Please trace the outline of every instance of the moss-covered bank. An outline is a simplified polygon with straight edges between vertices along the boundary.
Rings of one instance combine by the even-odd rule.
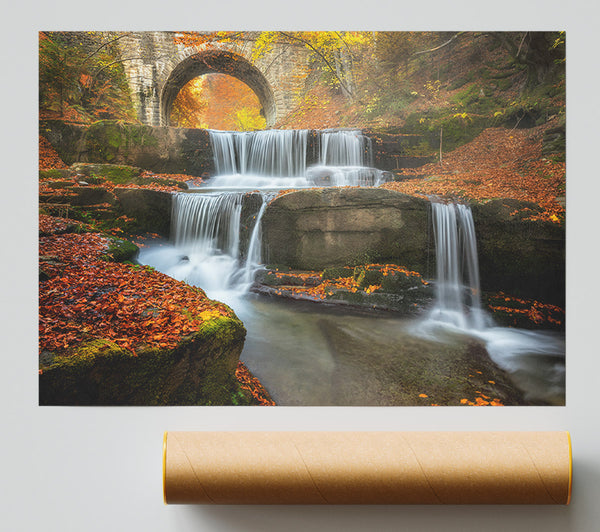
[[[99,339],[80,346],[74,354],[69,356],[44,357],[40,362],[39,391],[39,401],[41,405],[216,405],[249,404],[248,400],[240,390],[234,374],[245,337],[245,329],[237,318],[223,317],[207,321],[200,330],[186,337],[173,349],[150,348],[139,350],[135,354],[106,339]]]
[[[79,162],[106,163],[135,166],[150,170],[157,173],[180,173],[197,176],[213,172],[212,152],[207,130],[169,127],[156,127],[137,124],[130,124],[112,120],[100,120],[88,126],[73,125],[57,120],[40,121],[40,134],[50,142],[63,161],[68,165]]]

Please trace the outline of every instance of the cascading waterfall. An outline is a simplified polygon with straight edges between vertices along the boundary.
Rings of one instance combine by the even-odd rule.
[[[321,391],[331,389],[330,372],[334,358],[329,353],[330,341],[320,334],[322,322],[305,322],[310,313],[243,296],[252,284],[256,270],[261,267],[261,220],[274,193],[268,193],[271,189],[350,185],[369,186],[383,181],[383,173],[370,167],[372,154],[368,140],[357,131],[324,131],[319,136],[319,162],[313,166],[307,166],[307,131],[277,131],[251,133],[210,132],[217,175],[195,193],[178,193],[173,195],[172,242],[141,249],[139,260],[173,277],[204,289],[209,297],[228,303],[244,322],[249,332],[244,349],[244,362],[255,362],[255,374],[268,386],[270,366],[281,368],[272,382],[285,391],[295,389],[309,405],[315,401],[313,388],[307,386],[305,376],[296,387],[285,379],[301,364],[310,381],[323,382]],[[543,332],[496,327],[481,308],[475,232],[471,212],[467,206],[436,203],[432,205],[437,263],[436,303],[426,319],[416,325],[412,320],[405,331],[426,337],[428,347],[432,341],[453,344],[474,340],[483,343],[492,360],[511,375],[516,384],[537,400],[560,403],[564,396],[564,337]],[[387,321],[370,316],[365,333]],[[246,192],[259,189],[261,204],[254,198],[245,201]],[[364,359],[370,359],[373,353],[367,352]]]
[[[253,282],[256,271],[261,266],[262,250],[262,226],[261,221],[269,201],[273,198],[273,194],[264,193],[261,194],[262,202],[260,209],[256,217],[256,221],[250,237],[247,254],[246,263],[244,271],[244,283],[249,286]]]
[[[274,189],[315,186],[372,185],[379,183],[382,172],[364,165],[372,161],[371,141],[357,130],[331,130],[320,133],[320,164],[307,168],[308,130],[270,130],[253,132],[209,131],[216,173],[201,194],[178,193],[173,197],[172,226],[173,241],[178,254],[171,258],[176,264],[161,267],[163,271],[214,293],[230,290],[241,292],[248,289],[261,262],[261,219],[272,196],[268,191]],[[240,231],[243,190],[261,190],[262,203],[251,231],[246,257],[240,257]]]
[[[313,186],[376,186],[384,182],[385,173],[372,167],[373,158],[371,141],[358,130],[332,130],[324,131],[319,134],[320,151],[318,164],[309,167],[307,164],[308,130],[269,130],[253,132],[241,132],[209,130],[216,172],[208,185],[212,188],[258,188],[263,190],[271,188],[303,188]]]
[[[306,172],[307,144],[308,130],[269,130],[253,132],[241,132],[209,130],[216,172],[216,176],[211,181],[211,187],[246,187],[259,188],[276,187],[307,187]]]
[[[237,193],[219,194],[187,194],[181,193],[173,196],[172,213],[172,225],[175,245],[182,248],[188,248],[204,254],[226,253],[236,259],[238,255],[240,232],[240,222],[242,194]]]
[[[565,367],[564,363],[565,349],[564,338],[551,332],[525,330],[495,326],[492,319],[481,308],[476,238],[471,210],[467,205],[433,202],[432,207],[437,269],[436,274],[436,296],[434,306],[420,331],[430,338],[438,339],[437,332],[431,335],[432,330],[439,332],[439,326],[463,333],[482,340],[491,359],[500,367],[509,373],[517,385],[528,392],[527,396],[552,402],[554,397],[564,396]]]
[[[311,182],[319,186],[377,186],[383,182],[383,172],[373,167],[372,143],[370,139],[362,134],[359,130],[333,130],[322,132],[320,136],[320,157],[319,164],[309,168],[307,174]]]
[[[240,259],[240,243],[241,215],[244,193],[238,192],[215,194],[199,194],[179,193],[173,196],[172,224],[175,247],[185,253],[181,260],[186,264],[187,275],[185,280],[206,288],[221,291],[229,289],[244,291],[253,280],[254,273],[260,265],[261,255],[261,220],[272,194],[261,194],[262,205],[255,217],[255,221],[248,243],[248,249],[245,260]]]
[[[245,194],[241,192],[224,192],[220,193],[178,193],[173,195],[171,228],[173,245],[167,244],[148,250],[143,250],[143,263],[150,264],[169,276],[203,288],[210,297],[231,303],[237,296],[246,292],[252,283],[256,269],[260,267],[261,255],[261,220],[268,202],[272,195],[265,193],[261,194],[262,203],[254,218],[254,224],[251,228],[247,253],[244,258],[239,250],[242,246],[241,217]]]
[[[480,330],[485,327],[485,317],[481,309],[479,275],[476,238],[473,220],[470,207],[460,204],[447,204],[432,202],[433,224],[437,264],[436,301],[430,316],[434,321],[449,323],[463,329],[473,329]]]
[[[328,166],[353,166],[357,167],[372,166],[372,148],[370,139],[357,130],[336,130],[334,131],[322,131],[321,137],[320,164]]]

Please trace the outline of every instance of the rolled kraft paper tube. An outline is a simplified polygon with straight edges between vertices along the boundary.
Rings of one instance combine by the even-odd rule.
[[[163,474],[165,503],[196,504],[569,504],[571,489],[571,455],[570,438],[568,432],[166,432],[164,441]]]

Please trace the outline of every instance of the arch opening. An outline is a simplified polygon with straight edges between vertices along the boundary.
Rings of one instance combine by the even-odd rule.
[[[192,80],[208,74],[223,74],[233,77],[247,85],[258,98],[267,127],[272,127],[275,122],[276,110],[274,96],[267,80],[261,72],[242,56],[224,50],[212,50],[196,54],[185,59],[174,68],[163,88],[161,95],[161,124],[166,125],[176,125],[171,122],[171,116],[175,100],[182,89]]]
[[[209,129],[235,131],[246,131],[261,130],[266,128],[266,122],[262,106],[256,94],[245,83],[234,77],[224,74],[216,74],[210,73],[192,79],[180,90],[173,103],[169,122],[174,126]]]

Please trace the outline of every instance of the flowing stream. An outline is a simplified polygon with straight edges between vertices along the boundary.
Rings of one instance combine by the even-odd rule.
[[[257,269],[261,267],[261,218],[277,189],[322,186],[376,186],[385,180],[385,173],[372,167],[372,150],[369,139],[355,130],[334,130],[320,132],[317,164],[307,165],[307,130],[270,130],[251,133],[210,131],[217,174],[195,191],[173,195],[171,241],[141,249],[139,261],[178,279],[203,288],[209,297],[229,304],[244,323],[248,332],[241,359],[262,382],[279,405],[369,405],[412,404],[399,396],[398,383],[392,379],[398,360],[416,360],[425,350],[441,357],[463,352],[474,339],[484,345],[496,364],[507,371],[528,400],[560,404],[564,401],[564,336],[496,327],[481,308],[475,234],[470,209],[463,205],[432,204],[437,264],[436,301],[427,318],[418,321],[377,313],[365,313],[329,308],[316,304],[273,300],[248,293]],[[258,190],[253,212],[244,212],[244,195]],[[242,236],[243,218],[250,221]]]
[[[446,204],[434,201],[432,207],[437,270],[436,275],[436,299],[427,319],[416,330],[427,338],[445,341],[449,333],[457,332],[481,339],[491,359],[501,368],[508,372],[516,385],[526,392],[527,399],[542,399],[551,403],[564,396],[565,380],[565,343],[563,335],[547,331],[532,331],[496,326],[490,316],[481,309],[476,237],[471,211],[465,204]]]

